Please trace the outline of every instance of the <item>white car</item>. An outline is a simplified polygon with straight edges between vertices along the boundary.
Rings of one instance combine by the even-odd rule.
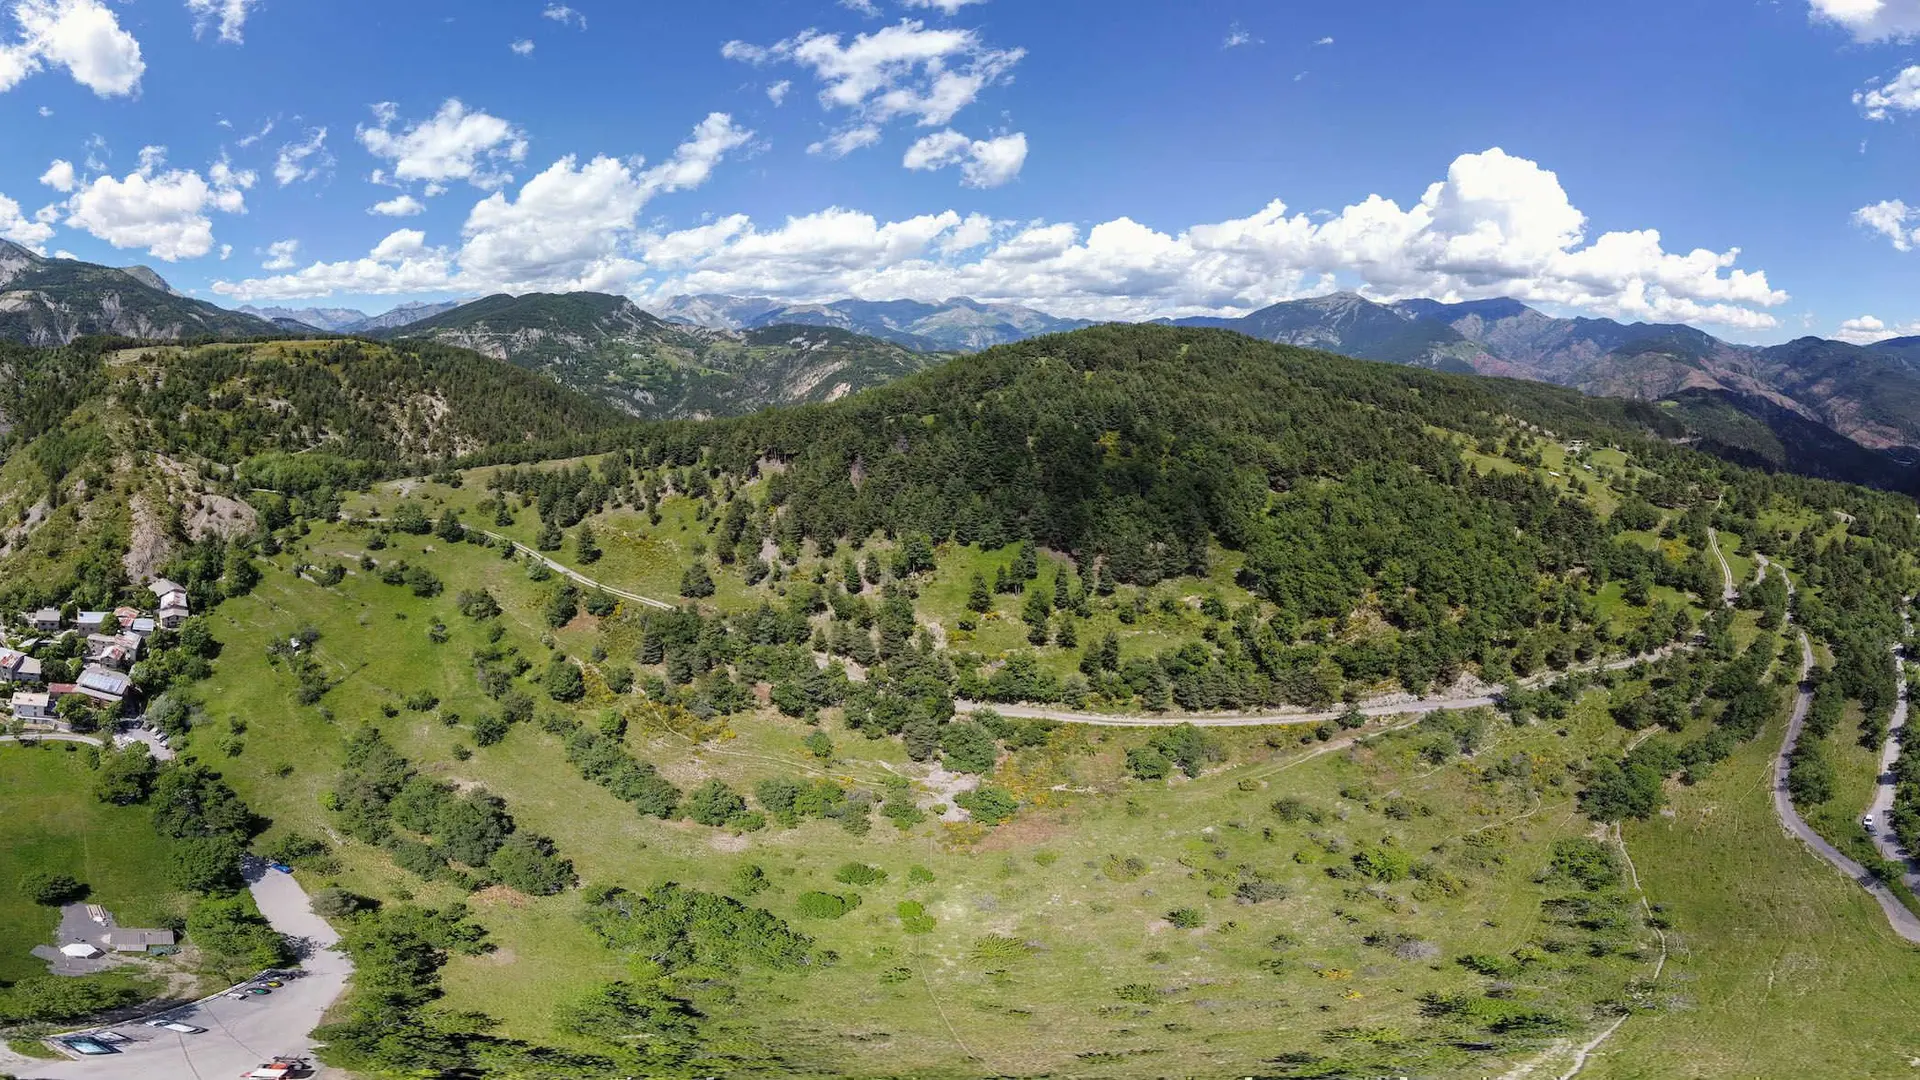
[[[1874,831],[1874,816],[1870,814],[1864,816],[1862,822],[1864,829],[1868,832]]]
[[[146,1020],[146,1026],[164,1029],[184,1034],[196,1034],[203,1033],[206,1029],[194,1026],[173,1020]]]

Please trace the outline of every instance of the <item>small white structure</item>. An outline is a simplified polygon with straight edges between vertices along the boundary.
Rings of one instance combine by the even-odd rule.
[[[63,955],[78,959],[88,959],[97,958],[102,955],[101,950],[90,944],[83,942],[75,942],[61,946],[60,950]]]
[[[11,696],[11,708],[16,720],[53,720],[57,715],[52,706],[50,694],[43,692],[31,692],[19,691]]]

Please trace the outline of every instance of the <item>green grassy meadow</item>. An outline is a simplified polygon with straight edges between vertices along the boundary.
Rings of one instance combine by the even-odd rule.
[[[553,836],[587,883],[643,888],[665,881],[729,892],[743,864],[762,866],[773,887],[752,900],[794,923],[837,959],[813,973],[747,976],[735,1014],[718,1018],[784,1050],[799,1068],[830,1075],[1072,1074],[1097,1062],[1103,1075],[1222,1075],[1252,1071],[1273,1055],[1348,1053],[1350,1032],[1374,1032],[1368,1053],[1397,1062],[1415,1046],[1434,1075],[1478,1075],[1498,1060],[1423,1041],[1422,995],[1481,992],[1487,980],[1453,963],[1462,954],[1502,955],[1567,933],[1541,915],[1556,886],[1537,881],[1554,840],[1585,834],[1568,767],[1625,745],[1597,693],[1557,727],[1490,720],[1485,747],[1471,763],[1430,764],[1417,728],[1329,754],[1298,729],[1226,730],[1227,764],[1198,780],[1145,784],[1124,778],[1123,754],[1149,732],[1065,727],[1046,746],[1019,752],[990,777],[1031,804],[1001,828],[930,821],[903,833],[881,818],[864,837],[823,821],[747,834],[645,818],[572,772],[557,738],[529,724],[459,760],[467,729],[444,721],[488,709],[465,660],[484,632],[454,610],[453,593],[484,585],[502,602],[506,641],[543,666],[542,587],[495,550],[398,535],[379,558],[405,558],[440,575],[447,591],[426,600],[357,570],[330,590],[286,572],[295,561],[358,560],[365,532],[323,525],[272,563],[260,587],[209,615],[224,649],[216,677],[196,688],[205,705],[191,742],[275,828],[327,835],[322,797],[337,777],[345,735],[371,721],[426,773],[503,795],[520,828]],[[494,888],[469,899],[498,950],[449,965],[446,1005],[496,1015],[510,1035],[555,1042],[554,1004],[625,969],[580,926],[578,893],[536,900]],[[627,745],[684,790],[715,776],[745,792],[765,776],[826,775],[854,785],[921,773],[894,740],[871,741],[826,720],[837,754],[819,763],[800,746],[808,726],[761,710],[697,745],[673,731],[630,731]],[[1598,1022],[1591,1007],[1645,967],[1646,938],[1620,956],[1547,960],[1530,970],[1525,998],[1581,1029]],[[404,875],[381,850],[342,841],[340,884],[387,900],[460,901],[466,894]],[[1448,870],[1460,892],[1342,879],[1355,851],[1388,842]],[[845,890],[831,875],[849,860],[885,868],[887,881],[862,889],[864,904],[837,922],[802,918],[795,900],[806,889]],[[319,632],[313,654],[338,682],[314,707],[294,704],[294,678],[266,647],[308,628]],[[620,635],[585,616],[552,636],[557,647],[579,657]],[[1286,886],[1287,898],[1250,905],[1234,899],[1234,883],[1254,870]],[[1267,808],[1282,795],[1305,799],[1320,823],[1284,822]],[[931,933],[908,934],[895,909],[912,899],[936,919]],[[977,958],[980,940],[997,935],[1022,943],[1011,958]],[[1426,942],[1412,961],[1366,941]],[[441,699],[431,713],[398,707],[420,689]],[[1199,925],[1177,930],[1167,916],[1193,908]],[[444,621],[449,640],[435,645],[427,628]],[[1146,866],[1116,870],[1132,854]]]
[[[30,871],[66,873],[91,888],[90,901],[103,904],[125,925],[152,925],[170,915],[184,913],[184,902],[167,883],[165,874],[166,842],[152,832],[147,807],[117,807],[101,803],[93,796],[93,749],[80,744],[47,742],[32,746],[0,745],[0,822],[4,822],[5,837],[0,842],[0,968],[0,981],[45,973],[45,962],[27,954],[34,945],[55,943],[58,909],[36,905],[21,895],[16,885]]]

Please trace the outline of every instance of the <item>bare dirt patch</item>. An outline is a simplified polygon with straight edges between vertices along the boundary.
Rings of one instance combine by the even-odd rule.
[[[494,885],[474,893],[471,898],[474,903],[484,906],[498,906],[519,909],[527,907],[530,901],[527,896],[503,885]]]

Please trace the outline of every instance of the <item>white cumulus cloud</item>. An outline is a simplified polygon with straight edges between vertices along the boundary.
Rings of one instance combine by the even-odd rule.
[[[61,159],[55,159],[44,174],[39,178],[39,182],[61,193],[71,193],[77,184],[75,167],[69,162]]]
[[[16,0],[10,11],[18,30],[16,42],[0,42],[0,93],[10,89],[24,79],[48,66],[64,68],[74,80],[101,97],[130,95],[136,91],[145,69],[139,42],[119,25],[116,14],[98,0]]]
[[[1251,216],[1164,233],[1123,217],[1085,228],[1069,223],[1033,223],[1011,232],[949,211],[888,223],[854,210],[834,208],[764,229],[740,215],[656,239],[641,254],[659,296],[679,292],[761,293],[797,300],[973,297],[1028,304],[1070,315],[1101,318],[1244,312],[1273,302],[1351,286],[1383,300],[1425,295],[1449,301],[1500,296],[1625,318],[1705,322],[1756,330],[1777,322],[1764,310],[1787,301],[1761,274],[1732,268],[1738,252],[1668,253],[1654,230],[1608,233],[1587,242],[1586,221],[1550,171],[1496,149],[1463,156],[1410,208],[1374,195],[1318,222],[1275,201]],[[963,231],[973,249],[962,252],[949,241]]]
[[[245,213],[244,192],[258,179],[251,170],[236,170],[224,160],[213,162],[204,178],[197,170],[166,169],[164,148],[150,146],[141,150],[139,169],[122,178],[104,174],[83,182],[58,160],[42,179],[54,189],[72,191],[64,204],[66,226],[82,229],[117,248],[145,248],[153,257],[168,261],[202,257],[214,249],[211,212]]]
[[[186,7],[194,15],[196,35],[202,34],[210,27],[216,27],[221,41],[237,44],[243,42],[243,28],[251,9],[260,5],[264,0],[186,0]]]
[[[565,25],[573,25],[584,31],[587,27],[586,17],[575,9],[558,2],[552,2],[547,5],[542,12],[543,17]]]
[[[985,4],[986,0],[900,0],[901,8],[930,8],[944,15],[958,15],[960,8],[965,8],[970,4]]]
[[[41,254],[45,253],[44,245],[51,239],[55,231],[51,224],[26,217],[18,203],[0,193],[0,239],[11,241]]]
[[[530,39],[520,39],[511,43],[509,47],[512,52],[519,56],[530,56],[536,49],[535,43]]]
[[[458,99],[448,98],[433,117],[405,127],[396,128],[399,110],[391,102],[374,106],[376,125],[357,128],[358,140],[374,155],[393,164],[393,175],[400,181],[433,181],[464,180],[481,189],[495,189],[512,181],[504,167],[523,160],[528,146],[525,135],[508,121],[467,107]]]
[[[327,129],[322,127],[313,130],[300,142],[284,144],[278,152],[274,169],[274,176],[279,185],[284,187],[300,181],[314,178],[333,165],[333,158],[324,151]]]
[[[958,13],[962,8],[972,4],[983,3],[987,0],[901,0],[902,6],[907,8],[930,9],[937,10],[946,15],[952,16]]]
[[[381,216],[398,217],[414,216],[425,211],[426,207],[420,200],[409,194],[403,194],[393,198],[379,202],[369,208],[368,213]]]
[[[1916,241],[1920,241],[1920,230],[1909,228],[1909,223],[1920,217],[1920,208],[1909,208],[1901,199],[1882,201],[1856,210],[1851,219],[1856,226],[1887,237],[1895,249],[1903,252],[1910,251]]]
[[[476,204],[467,217],[458,250],[430,246],[420,230],[400,230],[390,235],[364,259],[319,263],[277,277],[215,283],[215,292],[246,300],[318,296],[337,291],[384,293],[456,290],[464,291],[599,290],[624,287],[641,268],[630,256],[641,211],[655,196],[702,186],[726,155],[746,145],[753,134],[717,112],[703,120],[669,158],[655,165],[600,156],[585,163],[566,156],[530,179],[514,193],[497,192]]]
[[[1293,212],[1279,199],[1246,216],[1165,232],[1123,217],[1087,226],[1070,222],[1004,223],[950,209],[892,221],[840,206],[765,225],[739,213],[668,233],[640,229],[639,214],[652,195],[702,181],[720,155],[747,140],[729,121],[709,119],[666,165],[643,170],[613,159],[563,159],[509,196],[498,192],[473,208],[457,252],[428,246],[423,237],[375,258],[314,266],[283,276],[216,284],[215,291],[246,300],[348,292],[459,291],[600,288],[656,298],[679,293],[761,294],[796,300],[971,297],[1032,305],[1065,315],[1122,319],[1245,312],[1274,302],[1353,287],[1381,301],[1423,296],[1452,301],[1501,296],[1616,318],[1692,322],[1756,331],[1778,325],[1770,310],[1789,300],[1761,271],[1736,268],[1739,250],[1672,252],[1652,228],[1590,235],[1588,222],[1550,170],[1498,149],[1462,155],[1409,206],[1375,194],[1325,216]],[[421,285],[435,266],[441,271],[436,285]]]
[[[296,259],[300,243],[297,239],[288,239],[269,244],[266,254],[267,258],[262,263],[263,269],[275,271],[292,269],[297,264]]]
[[[1912,112],[1920,108],[1920,66],[1908,66],[1897,73],[1893,78],[1869,86],[1855,93],[1852,99],[1868,119],[1885,120],[1891,111]]]
[[[1849,319],[1841,323],[1836,339],[1857,345],[1871,345],[1894,338],[1920,335],[1920,321],[1889,325],[1873,315],[1864,315],[1857,318]]]
[[[878,125],[862,124],[843,129],[823,140],[814,142],[807,147],[807,153],[835,158],[842,158],[859,149],[875,144],[881,140],[882,134]]]
[[[769,99],[776,108],[782,106],[791,89],[791,80],[780,80],[766,87],[766,93]]]
[[[825,108],[853,110],[867,120],[883,122],[898,117],[910,117],[923,126],[942,126],[977,99],[985,88],[1010,80],[1013,67],[1026,55],[1022,48],[1002,49],[988,45],[975,30],[927,27],[917,20],[904,20],[897,25],[859,35],[844,43],[841,36],[810,29],[766,47],[734,39],[721,48],[724,57],[758,65],[789,62],[811,71],[821,85],[820,100]]]
[[[910,147],[903,158],[903,166],[911,170],[936,170],[955,165],[961,166],[963,186],[975,188],[994,188],[1009,182],[1019,174],[1026,160],[1028,149],[1025,134],[1017,133],[985,140],[974,140],[950,129],[923,138]]]
[[[1835,24],[1851,32],[1856,40],[1863,42],[1911,40],[1920,35],[1920,0],[1810,0],[1810,14],[1815,20]]]

